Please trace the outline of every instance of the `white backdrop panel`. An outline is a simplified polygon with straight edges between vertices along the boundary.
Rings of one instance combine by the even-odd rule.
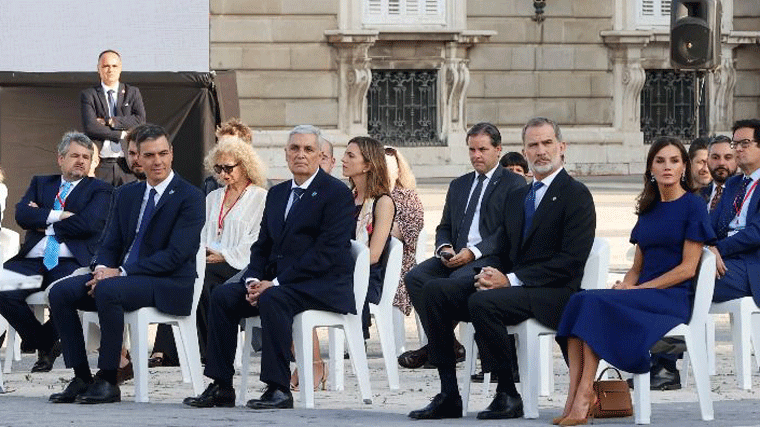
[[[186,71],[207,72],[209,68],[209,0],[0,0],[0,71],[47,72],[69,72],[96,71],[97,55],[106,48],[119,51],[122,57],[124,71]]]

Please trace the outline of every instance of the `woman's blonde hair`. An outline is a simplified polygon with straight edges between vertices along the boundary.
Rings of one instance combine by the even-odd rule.
[[[235,158],[242,168],[246,177],[255,185],[265,188],[266,184],[266,177],[265,168],[260,158],[251,145],[243,141],[241,138],[233,136],[225,136],[219,140],[218,144],[210,150],[204,160],[204,165],[207,171],[213,174],[215,178],[220,184],[225,184],[220,177],[214,170],[214,166],[219,156],[223,154],[227,154]]]
[[[402,188],[409,189],[416,189],[416,180],[410,166],[403,155],[397,148],[390,146],[385,146],[385,154],[388,156],[393,156],[396,160],[398,167],[398,176],[396,184]]]

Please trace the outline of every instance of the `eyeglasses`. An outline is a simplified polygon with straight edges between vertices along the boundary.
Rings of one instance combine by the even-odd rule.
[[[384,151],[386,155],[395,156],[396,154],[396,150],[394,147],[390,146],[385,146],[384,149]]]
[[[231,165],[218,165],[218,164],[213,166],[214,171],[218,174],[221,174],[223,170],[226,174],[231,174],[235,167],[236,167],[240,164],[238,162],[237,164]]]
[[[742,147],[740,148],[745,149],[749,148],[751,143],[757,141],[750,139],[742,139],[744,140],[737,141],[733,140],[730,142],[730,146],[732,149],[736,149],[738,147]]]

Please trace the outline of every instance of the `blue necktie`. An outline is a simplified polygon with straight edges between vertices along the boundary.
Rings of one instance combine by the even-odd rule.
[[[60,247],[60,243],[55,235],[50,235],[47,240],[45,249],[43,255],[43,265],[49,270],[51,270],[57,266],[58,262]],[[53,210],[63,210],[65,203],[61,203],[66,197],[72,186],[70,182],[64,180],[55,198],[53,206]]]
[[[535,204],[536,198],[536,194],[537,190],[543,186],[543,182],[537,181],[532,184],[531,188],[528,193],[525,200],[525,218],[523,232],[523,241],[527,237],[527,233],[532,223],[533,216],[534,216],[536,207]]]
[[[116,105],[115,93],[114,90],[108,90],[109,112],[110,116],[113,117],[117,116]]]
[[[299,187],[295,187],[291,189],[293,195],[293,199],[285,218],[287,220],[290,214],[301,200],[302,197],[305,191],[305,189]]]
[[[737,192],[732,205],[730,206],[731,212],[735,212],[735,215],[727,215],[723,216],[723,220],[719,225],[717,236],[720,239],[727,237],[729,228],[729,225],[733,219],[739,216],[742,206],[744,202],[745,194],[749,185],[753,180],[749,177],[745,176],[742,181],[741,186]]]
[[[154,187],[152,188],[149,193],[140,223],[138,231],[134,239],[127,258],[124,263],[126,265],[134,263],[139,259],[139,251],[145,232],[154,212],[155,204],[155,196],[157,193]]]
[[[483,183],[487,175],[479,174],[477,183],[469,199],[457,236],[454,246],[455,251],[458,251],[467,246],[469,233],[472,225],[476,208],[482,192]]]

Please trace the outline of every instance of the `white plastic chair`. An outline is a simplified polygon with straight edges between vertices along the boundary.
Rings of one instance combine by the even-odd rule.
[[[394,307],[393,314],[394,332],[396,347],[396,357],[406,351],[406,341],[405,318],[404,313],[399,309]],[[415,263],[418,264],[426,259],[427,238],[427,234],[424,228],[420,230],[416,244]],[[422,339],[424,335],[418,317],[415,312],[415,318],[417,319],[418,335],[421,334],[420,341],[422,344]]]
[[[393,307],[393,301],[399,284],[402,264],[403,244],[397,239],[391,236],[388,254],[384,261],[385,269],[381,298],[378,304],[369,303],[369,312],[375,319],[388,378],[389,387],[392,391],[399,389],[399,379],[396,350],[395,346],[393,320],[393,312],[398,310]]]
[[[198,303],[203,286],[205,273],[205,248],[201,246],[196,255],[197,278],[194,283],[191,311],[188,316],[176,316],[164,313],[153,307],[144,307],[137,310],[125,313],[124,321],[131,339],[134,371],[135,377],[135,402],[148,402],[148,356],[149,352],[148,339],[148,325],[156,323],[171,324],[179,361],[183,376],[183,382],[191,382],[196,396],[203,392],[203,382],[199,348],[197,336],[196,313]],[[89,337],[89,324],[99,324],[96,312],[84,312],[82,321],[85,340]]]
[[[313,384],[312,331],[314,327],[329,327],[329,361],[329,381],[334,390],[343,390],[343,345],[344,335],[340,330],[344,331],[347,339],[350,359],[357,377],[363,403],[371,404],[371,392],[368,367],[363,339],[361,312],[367,292],[369,276],[369,248],[364,244],[352,241],[351,252],[355,262],[353,278],[355,302],[358,314],[341,314],[327,311],[307,310],[295,316],[293,323],[293,337],[297,367],[299,372],[299,382],[304,385]],[[238,404],[245,404],[247,389],[248,372],[250,368],[251,334],[253,326],[260,326],[260,317],[252,317],[245,320],[242,361],[241,380],[238,396]],[[314,408],[314,389],[308,386],[300,386],[300,401],[305,408]]]
[[[11,258],[17,254],[20,248],[20,237],[19,233],[13,230],[4,227],[0,229],[0,246],[2,249],[2,262],[4,262]]]
[[[544,336],[551,338],[557,332],[541,324],[534,319],[529,319],[519,324],[507,327],[509,333],[515,335],[516,340],[524,410],[524,417],[528,419],[538,418],[539,378],[547,389],[553,382],[553,373],[551,367],[553,353],[550,343],[540,344]],[[610,254],[609,242],[605,239],[596,237],[585,266],[581,285],[581,289],[598,289],[606,286]],[[466,327],[462,328],[462,342],[466,349],[467,357],[465,363],[465,367],[463,383],[463,414],[467,416],[471,377],[475,368],[475,355],[474,329],[471,323],[466,323]],[[486,386],[490,381],[490,374],[483,379]]]
[[[743,389],[750,390],[752,386],[751,350],[754,346],[756,363],[760,367],[760,310],[752,297],[744,297],[720,303],[713,303],[710,308],[710,314],[729,314],[735,362],[735,369],[738,386]],[[708,318],[707,333],[708,366],[711,374],[715,375],[715,330],[713,318]]]
[[[703,248],[699,267],[695,278],[696,290],[691,318],[688,324],[681,324],[670,330],[665,336],[683,336],[690,356],[690,360],[695,379],[700,406],[701,416],[704,421],[710,421],[714,419],[714,413],[710,387],[710,381],[707,363],[706,333],[707,321],[715,283],[716,262],[714,254],[708,248]],[[636,424],[650,424],[651,414],[650,377],[648,373],[634,375],[634,412]]]

